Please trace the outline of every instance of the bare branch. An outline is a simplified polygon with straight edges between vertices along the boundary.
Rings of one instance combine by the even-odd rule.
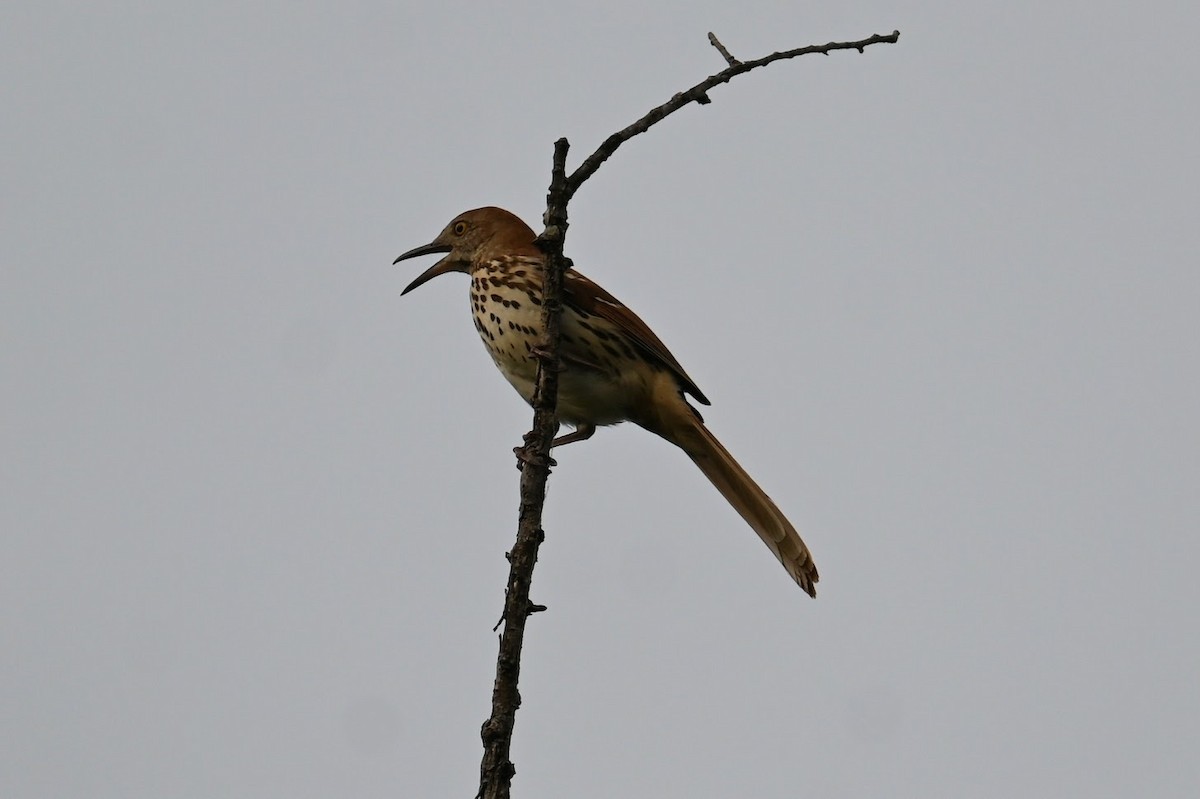
[[[558,426],[556,416],[558,373],[557,345],[560,337],[561,307],[561,283],[570,262],[561,254],[566,230],[565,165],[569,144],[565,138],[556,141],[544,233],[537,240],[546,255],[542,308],[543,344],[537,349],[538,369],[532,404],[535,410],[532,430],[525,437],[524,446],[516,450],[521,470],[519,521],[516,542],[508,557],[510,565],[492,701],[492,714],[480,729],[484,746],[478,799],[507,799],[515,768],[510,757],[512,733],[520,698],[518,687],[525,624],[529,615],[546,609],[529,599],[533,571],[544,535],[541,523],[547,480],[552,462],[548,453]]]
[[[862,50],[872,44],[898,42],[899,31],[887,36],[878,35],[856,42],[834,42],[775,53],[747,63],[736,60],[711,32],[708,37],[730,66],[655,108],[628,127],[612,135],[569,176],[565,173],[569,144],[564,137],[555,143],[544,230],[536,242],[545,254],[542,314],[543,336],[534,354],[539,363],[533,400],[534,421],[522,447],[515,449],[522,472],[519,522],[516,542],[508,557],[510,564],[492,701],[492,714],[480,729],[484,747],[478,799],[508,799],[515,768],[510,758],[511,740],[520,698],[518,687],[521,653],[527,616],[546,609],[530,601],[529,592],[539,547],[544,537],[541,522],[547,481],[551,466],[550,447],[558,427],[556,415],[563,276],[572,263],[562,254],[568,225],[567,205],[580,186],[624,143],[691,102],[709,103],[707,91],[743,73],[785,58],[844,49]]]

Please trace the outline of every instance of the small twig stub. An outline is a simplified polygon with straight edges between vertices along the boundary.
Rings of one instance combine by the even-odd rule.
[[[708,32],[708,38],[711,44],[715,47],[725,60],[728,65],[732,67],[742,63],[731,54],[720,41],[713,32]]]

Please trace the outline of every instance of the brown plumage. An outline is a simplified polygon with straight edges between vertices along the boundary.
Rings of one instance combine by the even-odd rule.
[[[602,288],[573,269],[565,273],[560,356],[564,367],[559,380],[558,417],[576,429],[556,439],[554,446],[590,438],[597,427],[631,421],[680,447],[763,540],[797,583],[813,597],[818,574],[807,547],[787,518],[709,431],[684,394],[707,406],[708,400],[661,341],[640,318]],[[403,289],[405,294],[438,275],[461,271],[471,276],[470,298],[475,325],[497,367],[526,401],[531,401],[537,366],[532,352],[540,337],[543,255],[534,243],[535,233],[516,216],[500,208],[485,207],[460,214],[430,243],[401,254],[395,262],[427,254],[447,254]]]

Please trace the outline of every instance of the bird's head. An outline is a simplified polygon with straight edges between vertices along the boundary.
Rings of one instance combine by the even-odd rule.
[[[525,223],[512,213],[497,207],[484,207],[465,212],[454,218],[433,241],[404,253],[395,259],[394,264],[410,258],[437,253],[446,253],[445,256],[411,282],[401,293],[405,294],[440,275],[452,272],[471,272],[473,264],[485,262],[501,255],[537,255],[541,253],[534,244],[535,234]]]

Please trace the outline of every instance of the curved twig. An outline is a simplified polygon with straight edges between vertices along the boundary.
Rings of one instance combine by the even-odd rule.
[[[595,152],[582,162],[569,177],[567,200],[571,199],[580,186],[626,141],[644,132],[667,116],[692,102],[703,104],[709,103],[708,91],[736,76],[778,61],[815,53],[828,54],[833,51],[854,49],[862,53],[867,46],[879,43],[897,43],[899,38],[899,30],[887,35],[875,35],[863,40],[851,42],[833,42],[774,53],[756,60],[734,63],[690,88],[675,95],[665,103],[652,109],[632,124],[608,137]],[[727,59],[731,58],[722,46],[718,48]]]

